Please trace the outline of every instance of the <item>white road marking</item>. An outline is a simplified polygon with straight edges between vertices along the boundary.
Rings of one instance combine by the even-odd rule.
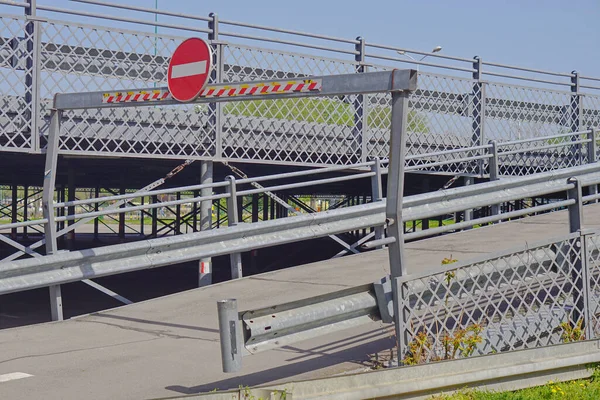
[[[11,373],[0,375],[0,383],[6,382],[8,381],[21,379],[31,377],[34,375],[20,372],[13,372],[15,373]]]
[[[176,65],[172,66],[171,79],[185,77],[202,74],[205,74],[207,69],[207,63],[205,59],[204,61],[200,61],[183,64]]]

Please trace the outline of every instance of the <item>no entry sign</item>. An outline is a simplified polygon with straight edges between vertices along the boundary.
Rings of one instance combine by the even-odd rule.
[[[183,102],[188,102],[194,100],[206,86],[211,69],[212,61],[212,51],[209,45],[203,40],[199,38],[190,38],[181,43],[174,52],[169,64],[168,71],[168,87],[172,97],[177,100]]]

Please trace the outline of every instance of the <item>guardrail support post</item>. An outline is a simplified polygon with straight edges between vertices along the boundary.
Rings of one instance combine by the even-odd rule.
[[[589,309],[589,283],[586,247],[585,245],[586,237],[582,234],[577,240],[580,246],[580,250],[572,249],[569,251],[572,266],[571,273],[571,278],[576,290],[573,294],[573,300],[574,306],[572,318],[572,322],[576,325],[583,317],[583,324],[586,334],[586,339],[590,339],[592,330]],[[567,191],[568,199],[574,199],[576,202],[568,207],[569,221],[569,228],[571,233],[582,232],[583,224],[583,215],[582,192],[581,185],[577,178],[568,178],[567,183],[576,185]],[[577,243],[573,246],[577,247]]]
[[[381,162],[379,158],[375,158],[374,163],[371,167],[371,171],[375,173],[371,178],[372,202],[381,201],[383,197],[382,188]],[[381,240],[384,236],[384,226],[375,226],[374,229],[374,240]],[[376,249],[381,249],[383,246],[377,246]]]
[[[200,231],[210,230],[212,227],[212,200],[205,200],[200,203]],[[199,281],[198,286],[200,287],[212,284],[212,272],[211,257],[207,257],[200,260],[199,273]],[[201,161],[201,185],[213,184],[213,161]],[[203,197],[212,195],[212,188],[202,188],[199,194]]]
[[[236,226],[239,221],[238,214],[236,181],[235,177],[230,175],[225,178],[229,183],[227,187],[227,192],[229,195],[227,198],[227,205],[228,225],[229,227]],[[241,254],[239,253],[234,253],[230,255],[231,279],[237,279],[243,277]]]
[[[47,142],[44,174],[43,195],[42,199],[44,219],[49,221],[44,225],[46,248],[46,255],[54,254],[58,251],[54,204],[54,199],[58,157],[60,129],[60,123],[62,115],[62,110],[52,109],[48,138]],[[49,286],[50,295],[51,315],[53,321],[63,320],[62,300],[61,289],[60,285]]]
[[[587,159],[588,163],[593,163],[597,162],[598,147],[597,140],[598,133],[598,129],[594,127],[589,128],[588,137],[589,142],[587,144]],[[589,194],[598,194],[598,185],[595,184],[588,186]],[[597,200],[594,200],[593,203],[597,203]]]
[[[489,180],[494,181],[499,180],[499,169],[498,146],[496,140],[492,140],[488,143],[492,146],[490,150],[491,156],[489,159]],[[500,215],[500,204],[492,204],[491,207],[491,215]]]
[[[388,249],[391,277],[393,281],[393,300],[398,361],[404,353],[404,347],[402,338],[404,333],[402,314],[401,310],[402,300],[396,278],[406,274],[406,268],[404,256],[404,235],[402,219],[405,159],[406,151],[408,105],[409,91],[392,93],[391,128],[390,137],[390,156],[389,160],[386,211],[388,235],[395,240],[389,245]]]
[[[223,372],[227,373],[236,372],[240,370],[242,366],[242,338],[238,314],[237,299],[228,299],[217,301],[221,353]]]
[[[468,210],[464,210],[464,221],[471,221],[473,218],[473,209],[466,209]],[[474,178],[472,177],[464,177],[464,187],[469,186],[474,184]],[[471,228],[466,228],[469,229]]]

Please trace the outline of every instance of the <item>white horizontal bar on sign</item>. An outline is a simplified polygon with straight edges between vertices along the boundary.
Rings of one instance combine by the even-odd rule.
[[[206,60],[202,61],[199,61],[188,63],[176,65],[172,66],[171,77],[173,79],[185,77],[196,75],[205,74],[207,71],[207,64]]]

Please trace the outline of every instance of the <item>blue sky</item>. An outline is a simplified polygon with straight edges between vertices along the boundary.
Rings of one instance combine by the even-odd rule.
[[[350,39],[361,35],[368,41],[426,51],[438,45],[443,46],[443,53],[463,57],[480,56],[485,60],[561,72],[576,70],[585,75],[600,76],[600,56],[597,49],[600,43],[600,1],[594,0],[561,1],[557,0],[536,1],[526,0],[478,0],[449,1],[437,0],[336,1],[306,0],[296,2],[277,0],[248,1],[236,0],[157,0],[160,9],[206,16],[211,12],[217,12],[220,18],[342,37]],[[77,3],[66,0],[38,0],[38,4],[42,4],[144,19],[154,19],[152,15]],[[154,8],[156,0],[111,0],[119,3]],[[135,25],[115,23],[115,25],[138,29]],[[159,20],[173,22],[169,17],[159,16]],[[1,7],[3,13],[9,8]],[[168,30],[159,27],[159,32]],[[87,20],[104,24],[98,20]],[[187,24],[197,23],[190,20]],[[221,29],[234,30],[230,27]]]

